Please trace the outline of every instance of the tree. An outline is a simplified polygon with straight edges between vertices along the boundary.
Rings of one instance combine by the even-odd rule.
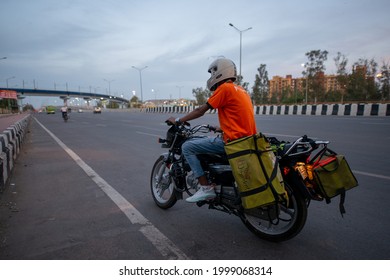
[[[195,98],[198,105],[201,105],[206,103],[208,98],[211,96],[211,92],[207,89],[204,90],[204,89],[200,87],[199,89],[199,87],[195,89],[192,89],[192,93]]]
[[[237,75],[237,80],[236,78],[235,84],[236,84],[242,87],[248,92],[249,92],[248,86],[249,88],[249,83],[247,82],[243,82],[243,76],[239,75]]]
[[[346,90],[348,81],[348,74],[346,68],[348,61],[348,60],[345,55],[344,55],[339,52],[338,52],[336,57],[334,59],[336,65],[337,71],[337,81],[339,85],[340,89],[339,95],[340,93],[341,97],[341,103],[343,103],[344,99],[344,95],[346,94]]]
[[[116,102],[110,100],[107,106],[107,108],[113,109],[117,109],[119,108],[119,104]]]
[[[28,104],[27,104],[23,106],[23,111],[34,111],[35,110],[33,106],[34,105]]]
[[[259,68],[256,70],[258,70],[258,74],[256,74],[254,84],[252,88],[252,98],[254,102],[254,104],[264,104],[268,100],[269,86],[269,82],[268,73],[266,69],[266,64],[261,64]]]
[[[317,50],[313,50],[306,53],[307,59],[308,57],[308,62],[304,64],[305,70],[301,73],[307,77],[308,87],[308,91],[314,98],[314,102],[316,102],[317,96],[323,96],[325,93],[325,84],[324,73],[326,68],[324,63],[327,59],[328,51],[324,50],[325,51]]]
[[[380,73],[379,73],[375,76],[378,78],[379,82],[379,87],[378,89],[380,93],[381,97],[382,100],[386,100],[387,97],[390,101],[390,64],[383,61],[382,65],[380,69]]]
[[[296,94],[291,87],[285,87],[287,88],[283,88],[281,94],[281,103],[284,104],[292,104],[297,103],[297,98],[298,98],[297,94]],[[295,95],[293,94],[295,93]]]
[[[360,58],[358,61],[353,64],[353,68],[352,73],[350,76],[348,87],[348,98],[351,100],[358,100],[362,101],[375,100],[379,98],[378,92],[377,92],[375,84],[375,75],[377,67],[377,64],[374,59],[369,60]]]
[[[134,96],[130,99],[130,106],[134,108],[142,107],[141,106],[141,104],[139,104],[139,99],[136,95],[132,95]]]
[[[139,101],[139,99],[135,94],[130,100],[131,103],[138,103]]]

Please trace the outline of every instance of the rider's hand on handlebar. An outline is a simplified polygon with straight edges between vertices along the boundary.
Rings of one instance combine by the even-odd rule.
[[[173,125],[182,124],[186,126],[187,126],[191,125],[187,122],[182,122],[178,123],[174,117],[171,117],[165,121],[168,125]]]
[[[176,123],[175,118],[173,117],[171,117],[165,121],[168,125],[172,125]]]
[[[210,131],[212,131],[216,133],[216,132],[221,133],[223,132],[219,126],[213,126],[209,125],[208,127]]]

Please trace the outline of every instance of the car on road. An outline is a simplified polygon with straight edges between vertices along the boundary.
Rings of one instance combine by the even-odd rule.
[[[46,106],[46,113],[49,114],[55,114],[56,108],[57,107],[51,106]]]
[[[101,113],[101,108],[99,107],[95,107],[93,111],[94,115],[96,113]]]

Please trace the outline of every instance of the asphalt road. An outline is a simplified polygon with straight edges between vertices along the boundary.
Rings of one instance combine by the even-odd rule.
[[[101,114],[84,113],[71,113],[68,123],[62,121],[60,114],[53,115],[35,114],[29,132],[11,178],[10,185],[0,197],[0,259],[194,259],[253,259],[284,260],[288,259],[339,260],[370,260],[390,258],[390,213],[389,209],[390,193],[390,118],[370,117],[306,116],[256,116],[258,130],[285,140],[291,140],[305,134],[315,138],[331,141],[330,148],[345,155],[359,182],[359,187],[348,192],[345,205],[347,213],[343,219],[338,210],[338,198],[330,204],[323,202],[311,202],[308,219],[303,231],[292,240],[277,244],[261,240],[248,231],[237,217],[180,201],[172,208],[166,211],[160,209],[154,204],[149,188],[150,172],[155,160],[164,151],[157,142],[157,137],[164,136],[167,128],[163,121],[170,115],[127,112],[105,112]],[[191,124],[204,123],[217,124],[217,115],[209,114]]]

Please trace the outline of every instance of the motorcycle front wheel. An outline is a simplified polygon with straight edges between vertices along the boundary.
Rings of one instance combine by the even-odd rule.
[[[175,186],[174,180],[169,173],[170,169],[166,162],[164,161],[164,157],[160,156],[156,161],[152,169],[151,177],[150,182],[152,195],[154,200],[158,207],[165,209],[171,208],[177,201]]]
[[[274,242],[280,242],[288,240],[294,237],[301,231],[305,224],[307,217],[307,207],[306,200],[300,192],[294,190],[286,184],[285,186],[288,194],[289,200],[288,202],[284,201],[277,204],[246,210],[243,211],[240,217],[247,228],[259,237],[266,240]]]

